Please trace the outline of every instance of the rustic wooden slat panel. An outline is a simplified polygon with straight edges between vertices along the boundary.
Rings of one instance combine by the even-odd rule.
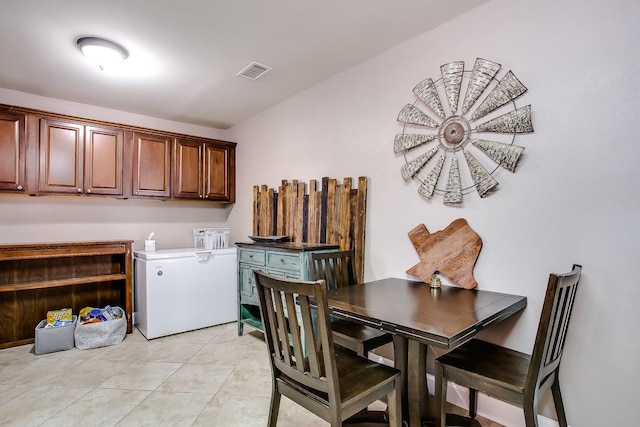
[[[328,183],[327,196],[326,231],[326,242],[331,244],[335,244],[339,243],[336,237],[335,220],[337,181],[336,179],[329,179]]]
[[[257,220],[260,216],[260,193],[259,186],[253,186],[253,220],[252,235],[260,235],[259,224]]]
[[[340,188],[340,196],[341,200],[340,205],[340,212],[337,218],[339,221],[338,223],[339,231],[338,231],[340,247],[348,247],[351,240],[351,236],[350,229],[351,231],[352,218],[350,206],[350,198],[352,182],[352,178],[344,178],[344,181]]]
[[[288,231],[286,234],[291,236],[291,240],[295,241],[296,238],[295,233],[295,213],[296,199],[297,193],[295,189],[297,185],[297,181],[295,179],[291,184],[286,186],[286,230]]]
[[[258,217],[259,223],[259,233],[262,234],[264,230],[268,236],[271,228],[273,212],[272,204],[272,200],[269,196],[269,191],[267,185],[262,185],[260,189],[260,213]]]
[[[341,250],[354,249],[357,280],[361,282],[364,277],[364,250],[366,217],[367,177],[359,177],[355,189],[351,188],[355,180],[351,178],[344,178],[341,185],[334,178],[322,177],[320,189],[317,180],[311,180],[308,186],[303,182],[283,180],[277,190],[269,189],[266,185],[254,186],[254,206],[253,227],[254,235],[262,236],[279,235],[289,235],[292,241],[300,243],[325,243],[338,244]]]
[[[303,222],[305,215],[304,209],[305,187],[306,189],[305,183],[298,183],[296,190],[296,200],[294,220],[294,241],[298,243],[303,243],[303,233],[304,229]]]
[[[277,200],[274,196],[275,193],[273,189],[269,189],[268,192],[267,197],[269,209],[271,213],[268,217],[266,226],[269,233],[268,235],[274,235],[275,226],[277,219],[275,215],[277,215],[277,212],[274,207],[277,205]]]
[[[282,220],[283,226],[282,232],[278,235],[292,235],[292,231],[290,227],[290,222],[289,218],[290,206],[291,193],[289,183],[283,182],[282,186],[279,192],[279,197],[282,197],[282,210],[278,211],[278,215],[282,215],[283,216]]]
[[[286,188],[286,182],[283,182],[281,186],[278,187],[277,198],[277,203],[275,203],[276,213],[276,228],[273,233],[265,234],[262,235],[286,235],[285,230],[286,230],[285,217],[285,200],[286,200],[284,188]]]
[[[311,180],[309,186],[307,225],[308,234],[307,232],[307,242],[319,242],[320,230],[320,216],[321,192],[317,191],[317,180]]]
[[[297,241],[295,222],[295,215],[297,203],[297,186],[298,182],[297,180],[293,180],[291,185],[287,185],[287,229],[289,232],[288,234],[292,236],[292,241]]]
[[[326,238],[327,236],[326,232],[327,228],[327,207],[328,187],[329,177],[322,177],[322,184],[320,204],[321,204],[320,213],[320,236],[319,234],[320,243],[325,243],[327,242]]]
[[[352,211],[353,223],[353,247],[355,251],[355,262],[356,274],[359,275],[356,279],[361,283],[364,279],[364,257],[365,251],[364,238],[366,230],[366,217],[367,195],[367,181],[366,177],[360,177],[358,180],[357,192],[354,198],[355,200],[355,207]]]

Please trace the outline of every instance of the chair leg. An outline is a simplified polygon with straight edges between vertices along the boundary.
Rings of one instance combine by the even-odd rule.
[[[389,416],[389,427],[402,427],[402,408],[401,395],[400,391],[402,386],[400,377],[395,380],[395,385],[394,390],[387,395],[387,408]]]
[[[469,415],[471,418],[475,418],[477,414],[477,410],[478,394],[477,390],[470,388],[469,389]]]
[[[330,420],[329,420],[331,427],[342,427],[343,423],[341,419],[341,414],[339,410],[335,408],[331,410],[330,415]]]
[[[537,412],[537,404],[532,400],[527,399],[525,395],[525,400],[523,403],[523,407],[525,422],[526,427],[538,427]]]
[[[568,425],[562,397],[560,388],[559,381],[556,373],[556,378],[551,387],[554,402],[558,419],[559,427],[568,427]]]
[[[279,410],[280,403],[281,399],[281,394],[275,388],[272,392],[268,420],[268,427],[276,427]]]
[[[446,419],[446,408],[445,410],[447,393],[447,380],[444,375],[444,368],[436,360],[435,367],[435,385],[436,409],[435,413],[436,417],[435,427],[445,427]]]

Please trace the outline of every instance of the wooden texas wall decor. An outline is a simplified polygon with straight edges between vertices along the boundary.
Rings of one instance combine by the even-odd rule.
[[[478,234],[471,229],[465,219],[460,218],[455,220],[443,230],[430,234],[424,224],[420,224],[408,233],[421,261],[406,272],[409,274],[418,277],[426,283],[430,282],[432,274],[439,272],[454,282],[467,289],[475,288],[477,284],[473,275],[473,270],[482,246],[482,241]]]
[[[311,180],[308,186],[303,182],[282,180],[281,184],[276,190],[265,185],[253,186],[253,236],[289,236],[292,241],[298,243],[321,243],[338,244],[341,250],[355,249],[354,264],[357,282],[362,282],[364,278],[364,250],[366,217],[367,177],[357,178],[357,187],[352,189],[354,179],[345,177],[340,185],[336,179],[325,177],[321,179],[321,188],[316,180]]]

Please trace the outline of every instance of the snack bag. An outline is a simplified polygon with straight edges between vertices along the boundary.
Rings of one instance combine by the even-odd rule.
[[[72,312],[72,308],[62,308],[64,309],[48,311],[46,316],[47,322],[48,327],[61,325],[68,324],[73,322]]]
[[[79,314],[80,318],[83,323],[87,323],[91,321],[93,319],[90,314],[90,313],[93,309],[93,307],[88,306],[83,308],[79,311]]]

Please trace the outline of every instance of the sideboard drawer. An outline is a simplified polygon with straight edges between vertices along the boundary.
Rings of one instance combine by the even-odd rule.
[[[300,255],[297,253],[289,253],[281,252],[271,251],[267,253],[267,260],[266,262],[267,268],[272,269],[299,271],[301,270],[301,265]]]
[[[266,251],[262,250],[239,248],[238,255],[238,262],[250,264],[258,266],[264,266],[266,257],[264,252]]]

